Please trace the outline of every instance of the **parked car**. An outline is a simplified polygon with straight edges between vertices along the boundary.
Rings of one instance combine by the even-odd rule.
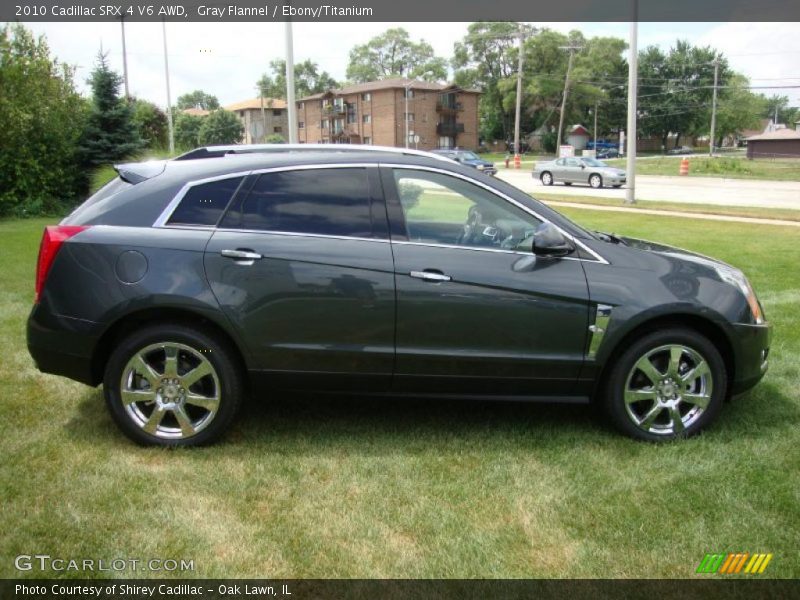
[[[591,150],[597,149],[599,152],[600,150],[615,149],[618,147],[619,143],[612,141],[603,139],[599,139],[596,141],[589,141],[586,146],[586,149]]]
[[[230,426],[246,393],[257,399],[286,390],[455,398],[599,403],[617,428],[635,438],[657,441],[695,434],[715,420],[726,398],[755,386],[767,369],[771,332],[753,289],[741,271],[719,261],[665,245],[587,230],[516,188],[437,155],[406,150],[298,145],[279,151],[250,147],[210,148],[168,161],[119,165],[118,176],[57,225],[45,227],[37,265],[35,302],[27,324],[28,348],[39,370],[96,386],[102,383],[107,408],[121,431],[138,443],[166,446],[212,443]]]
[[[596,189],[602,188],[605,184],[617,188],[626,183],[626,174],[624,170],[613,167],[593,158],[575,157],[568,157],[545,162],[536,162],[532,173],[534,178],[540,179],[543,184],[548,186],[560,182],[566,185],[577,183],[587,184]]]
[[[600,159],[610,159],[619,158],[621,155],[618,149],[614,147],[605,149],[601,150],[598,150],[595,158]]]
[[[686,146],[679,146],[681,147],[676,147],[668,150],[667,155],[678,155],[693,154],[694,150],[690,147]]]
[[[477,169],[489,175],[495,175],[497,170],[493,163],[485,160],[473,152],[465,150],[458,150],[443,149],[439,150],[434,150],[433,153],[449,158],[463,164]]]

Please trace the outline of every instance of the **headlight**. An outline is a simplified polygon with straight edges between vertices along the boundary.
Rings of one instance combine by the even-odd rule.
[[[478,164],[477,167],[478,170],[484,170],[485,166],[481,164]]]
[[[727,269],[718,265],[716,269],[722,280],[738,287],[745,297],[747,301],[756,324],[764,324],[764,317],[761,308],[754,290],[744,274],[740,271],[735,269]]]

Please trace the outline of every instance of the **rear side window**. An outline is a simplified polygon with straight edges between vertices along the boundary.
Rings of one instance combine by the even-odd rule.
[[[177,225],[188,225],[215,226],[231,198],[240,185],[244,177],[235,177],[194,185],[190,187],[168,220],[168,224]]]
[[[334,168],[330,169],[313,169],[267,173],[260,176],[243,202],[240,211],[230,211],[223,221],[222,227],[270,231],[353,237],[371,237],[373,231],[371,214],[368,177],[366,168]]]

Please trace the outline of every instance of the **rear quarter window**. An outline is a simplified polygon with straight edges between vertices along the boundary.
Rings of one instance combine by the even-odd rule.
[[[233,196],[245,178],[241,176],[192,185],[186,192],[168,220],[166,224],[175,225],[215,226]]]

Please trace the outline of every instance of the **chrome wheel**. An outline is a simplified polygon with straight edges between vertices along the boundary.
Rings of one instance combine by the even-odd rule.
[[[220,405],[220,383],[216,370],[204,354],[187,345],[169,342],[149,345],[135,353],[123,369],[120,387],[120,395],[125,412],[135,424],[148,434],[165,439],[185,439],[195,435],[207,427],[216,416]]]
[[[543,184],[547,186],[552,185],[553,181],[553,177],[552,176],[549,172],[546,172],[541,175],[541,180]]]
[[[690,347],[678,344],[671,344],[658,347],[647,352],[634,364],[627,377],[624,390],[624,404],[629,417],[637,427],[651,434],[664,435],[679,435],[696,422],[708,407],[713,392],[713,379],[709,365],[702,355]]]
[[[602,179],[600,175],[595,174],[590,177],[589,182],[591,187],[596,189],[602,187]]]

